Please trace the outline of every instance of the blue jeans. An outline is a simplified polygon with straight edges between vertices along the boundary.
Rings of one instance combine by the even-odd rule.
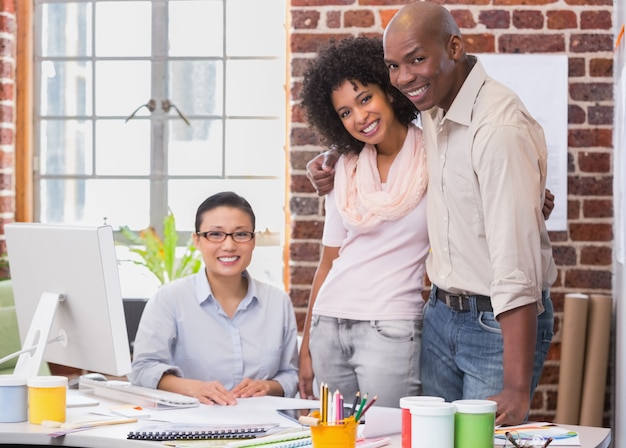
[[[436,288],[434,284],[424,311],[423,334],[421,356],[421,374],[423,394],[444,397],[448,402],[460,399],[483,399],[501,392],[503,385],[503,341],[499,323],[495,320],[493,312],[480,312],[476,310],[475,300],[471,299],[471,310],[464,312],[453,310],[435,298]],[[553,335],[554,310],[548,290],[542,292],[542,300],[545,310],[538,318],[538,329],[531,387],[531,399],[540,377],[543,366]]]
[[[358,390],[362,395],[367,393],[371,396],[378,395],[376,406],[399,407],[399,398],[421,394],[419,367],[421,339],[421,320],[386,320],[366,321],[342,319],[314,315],[312,319],[309,346],[316,383],[327,383],[331,391],[339,390],[343,395],[346,403],[350,403]]]

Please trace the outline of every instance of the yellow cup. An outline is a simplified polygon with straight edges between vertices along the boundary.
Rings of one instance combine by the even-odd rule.
[[[340,422],[330,424],[326,423],[321,423],[316,426],[311,426],[312,444],[314,448],[346,448],[355,447],[356,443],[358,425],[354,417],[349,417]]]
[[[66,398],[68,378],[60,376],[41,376],[27,379],[29,409],[28,410],[29,422],[33,424],[40,424],[45,420],[49,420],[59,422],[65,422],[66,418]]]

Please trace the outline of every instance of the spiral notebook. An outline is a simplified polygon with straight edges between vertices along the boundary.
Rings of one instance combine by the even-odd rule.
[[[143,428],[139,431],[132,431],[127,434],[127,439],[136,440],[164,441],[175,440],[217,440],[240,439],[250,439],[262,436],[270,429],[279,426],[275,423],[269,423],[267,424],[243,425],[221,425],[217,426],[205,425],[168,424]]]

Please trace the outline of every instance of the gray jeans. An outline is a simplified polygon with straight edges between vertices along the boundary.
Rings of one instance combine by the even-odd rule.
[[[315,315],[312,320],[309,347],[314,371],[317,384],[327,383],[331,391],[340,390],[346,403],[351,403],[357,391],[361,392],[362,397],[366,392],[370,398],[377,394],[377,406],[399,407],[399,398],[421,394],[419,370],[422,324],[421,320],[379,320],[367,321],[340,319]]]

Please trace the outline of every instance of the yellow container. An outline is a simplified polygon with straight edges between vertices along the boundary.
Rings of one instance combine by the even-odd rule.
[[[45,420],[60,422],[65,422],[66,418],[66,398],[68,378],[60,376],[41,376],[27,379],[29,409],[28,410],[29,422],[33,424],[40,424]]]
[[[312,444],[314,448],[348,448],[355,447],[357,436],[357,423],[353,417],[349,417],[340,422],[331,424],[325,423],[310,427],[312,438]]]

